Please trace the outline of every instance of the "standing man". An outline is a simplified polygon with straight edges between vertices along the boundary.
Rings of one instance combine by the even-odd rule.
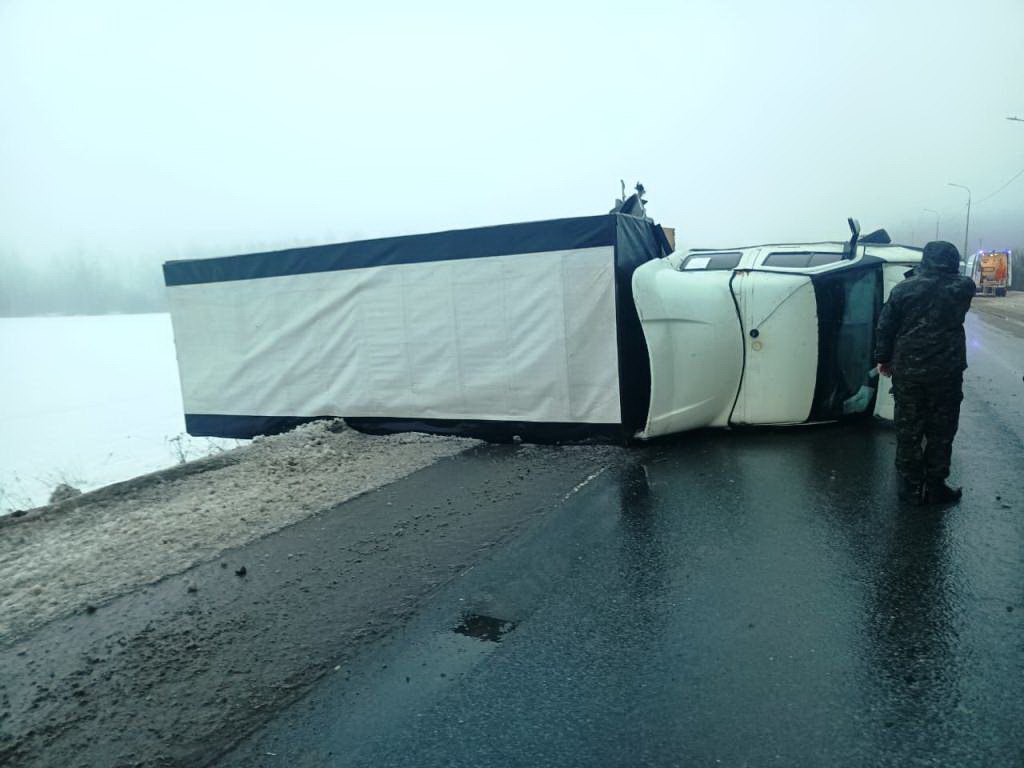
[[[880,374],[892,377],[897,438],[896,467],[899,477],[899,498],[910,503],[949,503],[961,498],[961,489],[947,486],[953,442],[958,427],[963,371],[967,368],[964,320],[975,292],[974,281],[959,274],[960,256],[955,246],[946,241],[932,241],[925,246],[921,263],[911,277],[894,287],[881,313],[877,328],[875,357]]]

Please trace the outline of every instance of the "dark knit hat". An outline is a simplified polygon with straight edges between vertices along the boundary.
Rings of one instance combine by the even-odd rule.
[[[946,241],[931,241],[926,244],[924,248],[921,266],[926,269],[958,273],[960,264],[960,253],[953,244]]]

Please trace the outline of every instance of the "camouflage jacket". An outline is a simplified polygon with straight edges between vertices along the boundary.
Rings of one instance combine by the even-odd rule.
[[[974,281],[958,274],[959,255],[955,247],[946,242],[933,242],[926,245],[921,264],[910,278],[894,287],[881,313],[877,327],[875,355],[876,362],[891,364],[895,376],[916,379],[930,379],[960,375],[967,366],[965,338],[963,323],[975,292]]]

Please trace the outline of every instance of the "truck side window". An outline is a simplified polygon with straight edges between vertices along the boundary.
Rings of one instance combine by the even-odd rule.
[[[771,253],[763,260],[763,266],[769,267],[790,268],[805,268],[809,265],[809,261],[812,254],[805,252],[783,252],[781,253]]]
[[[729,252],[727,253],[695,253],[690,255],[682,262],[680,269],[685,271],[700,270],[731,270],[736,268],[741,258],[741,252]]]
[[[842,260],[842,253],[822,253],[818,252],[811,255],[809,266],[812,267],[816,267],[834,263]]]
[[[776,252],[768,255],[763,262],[763,266],[772,267],[798,269],[820,266],[841,261],[842,253],[830,252]]]

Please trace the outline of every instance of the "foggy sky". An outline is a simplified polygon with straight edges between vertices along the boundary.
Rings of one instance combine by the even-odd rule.
[[[1024,113],[1024,0],[960,2],[841,2],[508,3],[502,11],[482,3],[356,4],[294,0],[287,2],[0,0],[0,249],[40,264],[73,250],[113,264],[144,254],[154,259],[217,255],[314,243],[604,212],[612,205],[621,178],[644,181],[656,220],[678,228],[683,246],[846,237],[845,217],[858,216],[866,230],[882,225],[903,239],[932,237],[935,219],[923,207],[941,211],[941,236],[962,245],[964,193],[946,182],[968,184],[978,202],[1024,166],[1024,124],[1004,120]],[[1024,178],[973,210],[971,247],[1024,244]]]

